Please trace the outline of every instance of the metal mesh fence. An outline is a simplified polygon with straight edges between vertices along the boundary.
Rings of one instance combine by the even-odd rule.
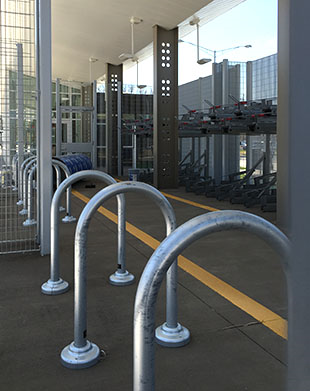
[[[22,225],[28,216],[20,214],[21,208],[16,204],[21,195],[18,187],[18,170],[25,159],[36,151],[35,137],[36,133],[36,92],[35,69],[35,47],[34,43],[35,33],[35,5],[34,0],[0,0],[0,180],[0,253],[25,252],[37,249],[36,238],[36,225],[28,226]],[[34,212],[35,210],[35,200],[31,199]]]

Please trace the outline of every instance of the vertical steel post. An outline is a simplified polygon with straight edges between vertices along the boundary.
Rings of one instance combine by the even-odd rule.
[[[94,79],[92,89],[93,87],[92,93],[93,91],[92,100],[93,109],[92,114],[92,123],[91,121],[92,127],[92,136],[91,140],[92,144],[92,164],[94,169],[98,168],[97,167],[97,143],[98,145],[97,138],[97,81],[95,80]]]
[[[136,129],[135,129],[133,134],[132,135],[132,168],[136,169],[137,167],[137,142]]]
[[[117,66],[112,64],[107,63],[107,73],[105,94],[106,102],[106,154],[107,170],[109,174],[113,175],[117,175],[118,171],[118,135],[117,131],[118,127],[118,119],[117,114],[118,102],[118,98],[119,82],[121,87],[120,92],[122,97],[122,79],[123,77],[122,64]]]
[[[60,156],[61,154],[62,133],[62,115],[60,105],[60,80],[58,77],[56,80],[56,136],[56,156]]]
[[[41,154],[40,151],[40,98],[41,93],[40,80],[40,34],[39,30],[40,10],[39,8],[40,0],[35,0],[35,37],[36,59],[36,155],[39,162]],[[38,165],[37,170],[37,195],[36,199],[37,219],[37,236],[36,240],[39,245],[40,243],[40,231],[41,233],[40,224],[40,217],[41,209],[40,211],[41,200],[40,177],[40,168]]]
[[[270,173],[271,167],[271,159],[270,140],[270,134],[266,134],[265,137],[265,157],[263,165],[263,174],[266,175]]]
[[[291,236],[292,246],[290,269],[291,280],[288,292],[290,305],[288,311],[288,381],[287,390],[301,391],[310,390],[310,373],[309,369],[310,357],[310,335],[309,331],[310,317],[309,305],[310,291],[309,277],[310,273],[310,264],[309,260],[310,248],[309,234],[310,230],[310,206],[309,202],[310,180],[307,170],[309,158],[310,135],[307,125],[309,121],[310,55],[305,55],[309,50],[309,41],[310,27],[309,22],[310,2],[298,0],[282,0],[277,2],[279,7],[278,56],[278,114],[277,119],[278,133],[278,154],[277,197],[278,223]]]
[[[178,28],[169,31],[157,25],[153,27],[154,35],[154,100],[153,104],[154,134],[154,185],[160,189],[178,187]]]
[[[253,65],[252,61],[248,61],[246,65],[246,99],[249,103],[253,98]],[[252,153],[252,136],[247,135],[246,138],[246,169],[249,171],[253,164]]]
[[[17,92],[18,122],[17,120],[18,126],[18,162],[19,172],[20,172],[22,164],[24,160],[24,92],[23,69],[23,44],[17,44]]]
[[[122,139],[121,135],[122,119],[122,90],[121,92],[122,87],[122,83],[118,81],[117,101],[117,147],[118,151],[117,155],[118,171],[119,178],[122,174]]]
[[[222,177],[222,156],[223,150],[222,146],[223,144],[222,135],[213,135],[213,144],[212,167],[212,171],[210,173],[214,178],[217,185],[221,183]],[[221,79],[220,64],[212,63],[212,103],[215,105],[221,104],[221,94],[218,92],[221,92]]]
[[[51,98],[51,88],[52,84],[51,71],[51,0],[40,0],[39,10],[40,9],[39,27],[40,39],[40,82],[41,88],[40,111],[40,138],[38,148],[40,151],[40,157],[38,161],[39,172],[40,200],[40,247],[41,255],[45,255],[50,253],[50,211],[52,195],[52,166],[51,162],[52,156],[52,147],[51,143],[52,135],[52,118],[51,113],[52,109]]]

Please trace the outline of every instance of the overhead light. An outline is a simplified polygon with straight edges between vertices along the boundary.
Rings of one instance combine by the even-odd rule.
[[[119,59],[122,61],[125,61],[131,59],[134,63],[137,59],[137,57],[131,54],[127,53],[121,53],[123,54],[119,55]]]
[[[196,25],[197,33],[197,64],[202,65],[206,64],[207,63],[212,61],[211,59],[205,58],[199,58],[199,47],[200,49],[199,42],[199,25],[200,19],[197,17],[195,17],[188,23],[192,26]],[[183,40],[179,39],[179,42],[183,42]]]
[[[198,59],[197,62],[199,65],[203,65],[212,61],[211,59],[207,58],[200,58],[202,59]]]
[[[98,61],[98,59],[93,57],[89,57],[89,62],[92,63],[93,63]]]
[[[134,62],[138,61],[137,60],[134,53],[135,53],[134,48],[134,25],[137,24],[141,23],[143,20],[140,18],[132,16],[130,19],[131,29],[131,54],[127,53],[122,53],[119,57],[119,58],[121,61],[125,61],[130,59]]]

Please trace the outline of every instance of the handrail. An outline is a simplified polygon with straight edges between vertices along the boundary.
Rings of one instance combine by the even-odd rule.
[[[141,193],[150,197],[159,207],[164,217],[166,224],[166,234],[169,235],[176,227],[176,221],[174,211],[168,200],[155,188],[145,183],[129,181],[111,185],[97,193],[88,203],[83,210],[78,221],[75,236],[75,277],[74,300],[74,341],[63,349],[61,353],[61,360],[63,365],[67,367],[76,369],[88,367],[96,364],[99,358],[99,349],[94,343],[87,341],[87,278],[86,274],[87,256],[87,239],[88,227],[92,217],[96,211],[104,202],[117,195],[124,193]],[[166,346],[182,346],[189,342],[190,334],[188,330],[180,325],[177,320],[177,262],[176,258],[171,264],[170,268],[166,270],[167,274],[167,302],[166,311],[167,319],[165,323],[157,329],[157,341]]]
[[[245,230],[258,236],[269,244],[276,252],[280,254],[283,268],[286,274],[288,269],[287,259],[290,249],[290,243],[288,239],[277,227],[265,220],[259,217],[246,212],[236,211],[220,211],[204,214],[188,221],[179,227],[160,244],[148,262],[144,270],[139,283],[136,295],[134,311],[134,350],[133,354],[134,368],[134,380],[133,391],[155,391],[155,385],[154,360],[155,362],[154,343],[155,307],[158,293],[166,272],[179,254],[195,241],[212,233],[229,230]]]
[[[83,179],[95,179],[100,180],[108,184],[108,185],[117,183],[114,178],[104,172],[93,170],[84,170],[70,175],[70,177],[63,181],[54,194],[51,205],[51,245],[50,268],[50,279],[42,285],[41,289],[42,293],[49,295],[55,295],[65,293],[69,288],[69,283],[60,278],[59,267],[59,231],[58,210],[61,196],[65,190],[75,183]],[[126,270],[125,251],[125,199],[124,195],[117,196],[118,208],[118,267],[116,272],[110,276],[110,283],[118,286],[131,284],[134,280],[134,276]]]

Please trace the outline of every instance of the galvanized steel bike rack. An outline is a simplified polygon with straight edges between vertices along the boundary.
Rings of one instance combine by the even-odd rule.
[[[129,192],[146,194],[159,206],[166,222],[166,230],[168,236],[176,227],[176,221],[174,211],[171,205],[168,201],[158,190],[151,186],[144,183],[136,182],[123,182],[117,184],[111,185],[97,193],[84,208],[77,224],[75,236],[75,277],[74,300],[74,341],[63,349],[61,353],[61,361],[64,366],[77,369],[89,367],[97,363],[99,359],[100,351],[97,345],[87,340],[87,289],[86,285],[87,243],[87,233],[89,224],[92,217],[103,202],[111,198],[120,194]],[[163,326],[157,327],[157,342],[163,345],[173,347],[182,346],[188,343],[190,339],[190,334],[188,330],[177,322],[177,262],[175,257],[169,268],[166,269],[167,275],[167,302],[166,311],[167,319]]]
[[[22,201],[23,209],[18,213],[21,215],[27,215],[28,211],[28,180],[27,182],[28,171],[36,162],[36,158],[35,158],[31,160],[24,166],[24,167],[22,171],[23,180],[22,181],[22,194],[23,196]]]
[[[20,170],[18,173],[18,192],[19,200],[17,203],[17,205],[23,205],[23,196],[24,180],[23,182],[24,177],[23,174],[25,166],[32,160],[36,160],[36,156],[32,156],[26,159],[25,159],[21,165]]]
[[[71,175],[70,172],[68,168],[62,161],[54,159],[52,159],[52,163],[56,170],[56,176],[57,190],[61,183],[61,176],[58,168],[60,167],[63,171],[65,174],[67,180]],[[63,223],[71,223],[76,221],[75,217],[71,215],[71,187],[70,185],[67,189],[66,194],[66,215],[62,220]],[[65,210],[60,207],[59,206],[59,211],[62,211]]]
[[[42,285],[41,289],[42,293],[49,295],[55,295],[65,293],[69,288],[69,283],[60,278],[59,271],[59,234],[58,209],[61,196],[65,190],[75,183],[83,179],[97,179],[108,184],[115,184],[116,182],[111,176],[101,171],[89,170],[85,170],[73,174],[62,183],[56,191],[53,197],[51,207],[51,256],[50,260],[51,264],[51,270],[50,279]],[[109,278],[110,283],[114,285],[121,286],[132,284],[134,280],[134,276],[126,270],[125,253],[125,197],[122,195],[117,196],[118,208],[118,269]]]
[[[287,259],[290,249],[290,243],[287,237],[277,228],[267,221],[259,217],[245,212],[237,211],[219,211],[205,214],[194,218],[185,223],[179,227],[163,241],[153,254],[146,266],[141,277],[136,294],[134,313],[134,351],[133,355],[134,367],[134,376],[133,391],[155,391],[155,379],[154,364],[155,360],[154,343],[155,313],[155,306],[159,290],[162,282],[167,271],[181,252],[194,242],[199,239],[212,233],[229,230],[243,230],[255,234],[268,243],[281,257],[283,270],[287,273],[288,266]]]
[[[36,224],[36,220],[34,219],[33,202],[33,178],[37,168],[37,163],[35,159],[33,159],[24,167],[23,174],[23,203],[24,207],[20,214],[27,214],[27,219],[23,223],[24,226],[31,226]],[[71,175],[68,169],[65,164],[57,160],[52,159],[52,164],[56,172],[56,178],[57,186],[59,186],[61,182],[61,173],[60,169],[63,170],[67,178]],[[66,223],[77,221],[76,218],[71,215],[71,187],[67,189],[67,211],[66,216],[61,220]],[[29,176],[28,173],[29,168],[30,169]],[[65,209],[58,209],[61,211]],[[32,164],[34,166],[31,168]]]

